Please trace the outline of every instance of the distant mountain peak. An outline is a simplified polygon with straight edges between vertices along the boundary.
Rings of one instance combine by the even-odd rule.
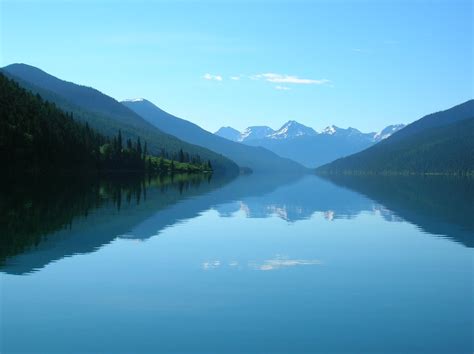
[[[239,141],[249,140],[262,139],[274,133],[273,129],[267,126],[252,126],[247,128],[241,133],[241,135]]]
[[[359,130],[355,128],[351,127],[346,128],[346,129],[338,127],[334,125],[330,125],[324,129],[323,130],[320,134],[326,135],[339,136],[359,136],[366,135]]]
[[[378,142],[385,139],[389,137],[406,126],[405,124],[397,124],[393,125],[390,125],[386,127],[377,133],[374,134],[373,139],[374,142]]]
[[[214,133],[216,135],[235,142],[239,141],[241,134],[239,131],[229,126],[225,126],[227,127],[222,127]]]
[[[238,130],[230,126],[223,126],[225,127],[221,127],[216,133],[219,131],[224,130],[230,130],[240,133]]]
[[[329,125],[331,126],[328,126],[322,130],[321,134],[334,135],[340,128],[334,125]]]
[[[433,174],[462,174],[470,175],[474,169],[474,160],[469,152],[474,149],[474,140],[471,135],[474,130],[474,99],[445,110],[427,115],[406,126],[399,124],[388,126],[378,133],[372,133],[372,146],[356,154],[347,155],[321,167],[318,171],[325,173],[340,174],[352,171],[363,174],[367,172],[371,174]]]
[[[294,120],[290,120],[284,124],[281,128],[269,136],[269,138],[276,139],[289,139],[302,136],[312,136],[317,135],[317,132],[312,128],[306,126]]]

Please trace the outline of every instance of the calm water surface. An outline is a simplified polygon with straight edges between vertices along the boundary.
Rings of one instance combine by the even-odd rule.
[[[472,181],[442,178],[342,178],[327,180],[314,176],[253,176],[228,180],[178,176],[172,179],[85,181],[67,181],[6,188],[1,197],[0,310],[1,352],[68,353],[92,352],[107,353],[473,353],[473,276],[474,214]]]

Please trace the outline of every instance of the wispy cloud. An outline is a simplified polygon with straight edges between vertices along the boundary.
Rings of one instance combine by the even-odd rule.
[[[223,79],[221,75],[215,75],[208,73],[206,73],[203,77],[203,79],[207,80],[216,81],[223,81]]]
[[[261,74],[253,75],[251,78],[255,80],[264,80],[268,82],[274,83],[289,84],[303,84],[308,85],[312,84],[316,85],[320,85],[329,83],[330,81],[326,79],[315,79],[301,78],[297,76],[291,75],[272,73],[263,73]]]
[[[302,78],[294,75],[290,75],[273,73],[261,73],[263,74],[249,75],[244,75],[242,74],[229,76],[228,79],[235,81],[240,81],[246,79],[255,80],[259,80],[275,84],[278,84],[273,87],[277,90],[285,91],[292,90],[288,85],[317,85],[330,84],[332,81],[325,79],[316,79]],[[222,75],[207,73],[201,77],[206,80],[212,81],[216,81],[220,82],[224,81],[224,77]]]

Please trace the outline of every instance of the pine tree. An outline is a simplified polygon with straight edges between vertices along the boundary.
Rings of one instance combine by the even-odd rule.
[[[148,153],[147,148],[147,143],[145,140],[143,152],[143,156],[142,158],[144,161]]]
[[[140,137],[138,137],[137,140],[137,151],[136,151],[138,158],[141,158],[142,153],[142,149]]]
[[[119,131],[117,141],[117,149],[119,154],[121,153],[123,148],[122,141],[122,134],[120,129]]]

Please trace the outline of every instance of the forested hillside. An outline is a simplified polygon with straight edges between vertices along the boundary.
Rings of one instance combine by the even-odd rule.
[[[257,147],[249,146],[217,136],[186,120],[174,116],[162,110],[147,100],[142,99],[140,100],[124,101],[123,104],[138,114],[150,123],[162,130],[185,141],[216,151],[231,159],[241,166],[250,168],[256,172],[262,172],[299,173],[308,171],[303,166],[292,160],[279,156],[273,152],[261,147]]]
[[[9,173],[68,170],[149,170],[163,173],[167,172],[211,170],[211,164],[207,161],[202,161],[200,155],[192,155],[181,150],[178,154],[171,155],[175,161],[149,156],[146,142],[142,143],[139,137],[134,141],[123,138],[120,130],[112,139],[97,132],[86,123],[77,122],[71,113],[65,113],[54,104],[43,100],[38,94],[34,95],[0,73],[0,158],[3,166]],[[167,156],[171,154],[164,152]]]
[[[448,110],[427,116],[413,123],[391,137],[368,149],[348,157],[337,160],[318,169],[319,173],[374,174],[454,174],[465,175],[474,174],[474,119],[473,102],[472,100]]]
[[[128,140],[135,142],[139,139],[147,142],[149,153],[170,159],[178,155],[181,150],[191,155],[200,156],[202,161],[210,161],[215,172],[231,174],[238,174],[238,167],[234,162],[219,154],[202,147],[190,144],[163,132],[146,121],[141,117],[112,98],[92,88],[61,80],[37,68],[23,64],[13,64],[1,69],[4,74],[14,80],[22,87],[35,94],[39,94],[45,100],[55,103],[57,107],[66,112],[71,112],[76,120],[87,122],[90,127],[111,138],[121,129],[124,142]]]

